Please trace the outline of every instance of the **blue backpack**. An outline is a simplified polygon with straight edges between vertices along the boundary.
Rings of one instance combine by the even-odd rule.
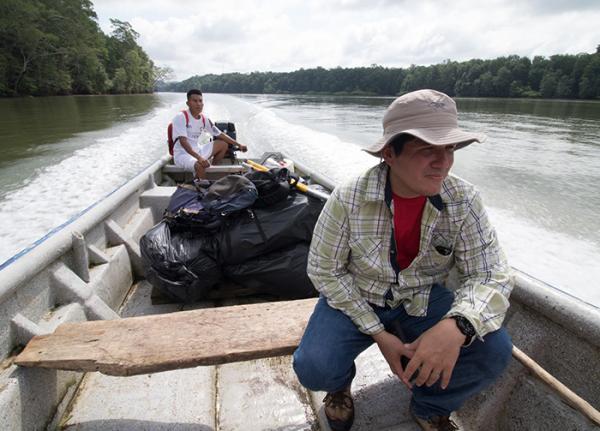
[[[175,231],[185,231],[195,234],[204,234],[209,235],[215,233],[229,220],[242,213],[253,205],[259,195],[255,185],[248,179],[239,175],[228,175],[210,184],[207,188],[195,190],[180,186],[172,196],[164,218],[171,229]]]

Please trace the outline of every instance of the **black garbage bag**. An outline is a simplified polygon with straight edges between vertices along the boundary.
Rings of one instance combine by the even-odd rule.
[[[237,218],[230,224],[215,235],[219,245],[216,255],[211,256],[222,265],[234,265],[243,263],[258,256],[302,242],[310,243],[315,224],[324,204],[321,200],[297,193],[292,193],[283,200],[266,208],[256,208]]]
[[[309,245],[305,243],[298,244],[260,256],[238,265],[223,266],[223,274],[238,284],[261,293],[272,295],[284,299],[298,299],[319,296],[314,288],[306,273],[308,251]]]
[[[166,222],[160,222],[146,233],[140,240],[140,247],[147,279],[151,284],[172,300],[186,302],[193,302],[205,298],[209,290],[220,281],[222,274],[219,265],[204,250],[214,248],[212,237],[194,236],[184,233],[173,233]]]
[[[281,201],[291,192],[289,180],[291,179],[289,169],[283,168],[275,168],[268,171],[252,171],[244,175],[257,187],[258,197],[254,204],[254,208],[263,208],[268,207]]]

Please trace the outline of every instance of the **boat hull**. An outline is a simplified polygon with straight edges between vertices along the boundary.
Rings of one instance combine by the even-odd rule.
[[[162,422],[203,424],[208,429],[316,429],[324,425],[320,410],[322,395],[309,392],[300,387],[292,372],[289,356],[218,366],[210,366],[123,379],[79,372],[21,368],[13,363],[15,355],[33,336],[51,333],[63,322],[117,319],[128,316],[180,311],[194,307],[152,302],[152,289],[144,279],[139,244],[140,237],[160,219],[174,189],[174,181],[168,178],[176,169],[168,165],[169,157],[164,157],[101,201],[87,209],[0,270],[0,353],[3,363],[0,375],[0,421],[4,429],[33,430],[61,424],[79,429],[164,429]],[[600,310],[515,270],[516,283],[506,324],[515,344],[592,405],[600,406]],[[513,361],[504,377],[461,409],[460,418],[467,429],[511,430],[534,429],[592,429],[592,424],[583,415],[564,404],[559,398],[517,361]],[[371,348],[357,360],[359,372],[354,386],[357,397],[357,429],[413,429],[405,410],[410,396],[400,388],[376,349]],[[181,408],[156,413],[151,406],[166,405],[193,391],[193,400],[180,400]],[[234,298],[208,301],[194,306],[232,305],[241,301]],[[299,167],[330,189],[327,178]],[[154,398],[154,392],[172,386],[181,390],[167,390]],[[126,399],[115,395],[117,388],[131,395]],[[248,409],[240,421],[239,407]]]

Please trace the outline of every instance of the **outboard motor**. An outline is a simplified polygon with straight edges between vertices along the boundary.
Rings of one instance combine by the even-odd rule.
[[[225,133],[230,137],[235,140],[236,140],[236,131],[234,123],[228,122],[217,122],[216,121],[215,126]]]
[[[235,140],[237,135],[236,133],[235,124],[230,122],[215,122],[215,126],[218,128],[230,137]],[[231,145],[229,145],[228,150],[224,158],[228,158],[235,162],[236,158],[235,153],[238,149]]]

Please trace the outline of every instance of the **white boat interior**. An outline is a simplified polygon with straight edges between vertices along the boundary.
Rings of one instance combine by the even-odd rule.
[[[0,269],[0,426],[3,430],[173,430],[177,431],[246,430],[328,430],[321,406],[324,394],[307,391],[297,382],[288,356],[127,377],[114,377],[101,374],[18,367],[13,362],[14,357],[33,336],[49,333],[63,322],[121,318],[265,300],[251,296],[222,295],[189,306],[158,300],[144,276],[139,246],[139,238],[161,219],[180,171],[169,164],[169,157],[165,156],[131,180],[5,264]],[[506,324],[515,344],[573,391],[597,409],[600,405],[600,310],[524,274],[516,272],[516,283]],[[513,360],[504,376],[492,387],[468,402],[458,413],[457,420],[467,430],[590,430],[599,428],[579,411],[571,406],[517,361]],[[371,347],[357,359],[358,373],[353,385],[356,409],[355,430],[418,430],[408,413],[409,393],[392,374],[376,347]],[[296,163],[296,167],[326,188],[334,187],[316,173]],[[238,168],[216,167],[213,174],[220,175]]]

